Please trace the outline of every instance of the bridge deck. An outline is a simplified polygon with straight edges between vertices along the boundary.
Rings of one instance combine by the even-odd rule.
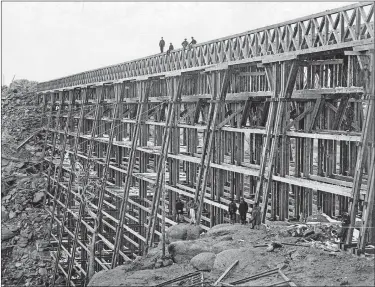
[[[273,56],[281,57],[315,53],[349,47],[374,44],[374,22],[373,18],[374,2],[367,3],[363,2],[323,12],[289,21],[202,43],[196,44],[190,52],[180,49],[172,51],[170,55],[163,53],[119,64],[101,68],[38,84],[38,91],[44,91],[103,82],[129,79],[141,76],[151,76],[168,72],[200,67],[205,69],[209,66],[224,63],[236,64],[262,60],[267,55],[271,61],[276,58]]]

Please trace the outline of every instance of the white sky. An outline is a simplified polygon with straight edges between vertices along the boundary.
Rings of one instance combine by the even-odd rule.
[[[167,48],[171,41],[178,49],[185,37],[190,40],[193,35],[198,43],[285,21],[330,9],[351,4],[351,2],[224,2],[152,2],[146,3],[124,2],[84,2],[50,3],[2,2],[2,78],[7,86],[15,74],[15,79],[24,79],[39,81],[45,81],[69,75],[158,53],[159,49],[158,43],[162,35],[165,39]]]

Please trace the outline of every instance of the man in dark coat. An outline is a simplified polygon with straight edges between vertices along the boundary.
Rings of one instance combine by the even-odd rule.
[[[161,53],[163,53],[163,52],[165,45],[165,41],[163,39],[163,37],[162,37],[159,43],[159,45]]]
[[[342,217],[341,224],[342,222],[342,226],[340,231],[339,234],[338,234],[341,241],[341,242],[345,243],[349,228],[350,224],[350,217],[348,213],[346,212],[345,212]]]
[[[234,203],[234,199],[232,199],[231,202],[228,207],[228,211],[230,215],[230,220],[231,224],[234,224],[236,220],[236,216],[237,206],[235,202]]]
[[[167,51],[168,56],[173,49],[174,51],[174,47],[172,43],[171,42],[168,50]]]
[[[241,220],[241,224],[246,224],[246,216],[248,209],[248,204],[245,202],[243,197],[242,196],[241,201],[239,205],[239,211]]]
[[[186,37],[185,39],[182,43],[183,50],[184,49],[186,49],[189,43],[188,44]]]
[[[261,209],[258,204],[259,203],[255,203],[252,212],[252,218],[250,222],[252,223],[252,229],[259,229],[259,227],[261,223]]]
[[[182,202],[180,197],[179,196],[176,202],[176,206],[175,204],[176,209],[177,219],[176,219],[178,224],[180,221],[180,219],[181,217],[183,222],[183,213],[184,203]]]
[[[188,46],[188,50],[191,50],[193,47],[197,42],[194,38],[195,37],[191,37],[192,39]]]

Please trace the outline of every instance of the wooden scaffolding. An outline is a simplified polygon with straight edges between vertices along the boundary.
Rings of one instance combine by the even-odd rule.
[[[346,244],[351,244],[356,221],[361,222],[360,235],[356,246],[359,253],[375,240],[373,226],[375,141],[374,126],[374,3],[360,3],[194,46],[190,51],[180,50],[161,54],[40,84],[37,90],[44,106],[45,144],[43,151],[45,162],[43,171],[47,178],[46,208],[51,215],[51,238],[60,243],[55,253],[55,279],[60,275],[65,276],[69,286],[86,285],[94,272],[111,268],[146,252],[162,239],[162,218],[161,191],[165,183],[166,195],[166,227],[176,224],[175,203],[178,196],[185,200],[195,199],[199,204],[197,222],[204,229],[230,221],[226,213],[230,200],[244,197],[251,209],[258,202],[262,208],[262,220],[304,219],[320,208],[329,216],[339,218],[347,211],[352,218]]]

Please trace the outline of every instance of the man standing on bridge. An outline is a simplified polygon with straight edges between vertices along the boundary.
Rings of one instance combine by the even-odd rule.
[[[170,43],[169,48],[167,51],[167,55],[169,55],[172,50],[174,50],[174,47],[172,43]]]
[[[193,38],[195,37],[191,37],[192,40],[191,41],[188,47],[188,50],[191,50],[196,43],[197,45],[197,41]]]
[[[161,39],[159,43],[159,45],[161,53],[163,53],[163,52],[165,45],[165,40],[164,42],[163,37],[161,37]]]
[[[186,49],[189,43],[188,44],[186,37],[182,43],[182,46],[184,50]]]

